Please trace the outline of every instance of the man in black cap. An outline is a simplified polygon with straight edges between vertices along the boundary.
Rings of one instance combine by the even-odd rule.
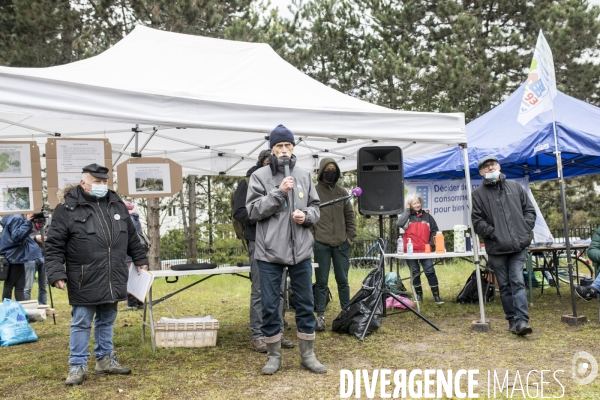
[[[67,186],[59,195],[60,202],[54,212],[46,243],[46,257],[48,280],[50,284],[61,290],[67,289],[72,312],[72,321],[70,331],[70,369],[65,385],[80,384],[85,379],[89,354],[88,349],[92,320],[94,324],[95,352],[97,361],[94,374],[129,374],[131,369],[120,365],[117,360],[112,341],[117,310],[117,302],[127,300],[128,269],[125,260],[128,253],[139,270],[147,268],[148,261],[125,204],[116,192],[108,189],[108,168],[94,163],[83,168],[80,184]]]
[[[506,180],[505,175],[500,173],[501,168],[495,156],[485,156],[478,163],[479,174],[483,177],[483,184],[474,190],[472,195],[473,199],[472,221],[475,232],[483,238],[489,262],[493,269],[499,284],[500,296],[506,318],[509,323],[509,331],[514,334],[521,335],[532,334],[532,329],[529,325],[528,306],[523,271],[526,259],[526,248],[531,242],[531,233],[535,224],[536,212],[526,192],[519,183]]]
[[[264,336],[261,331],[262,319],[262,309],[258,263],[254,256],[255,248],[256,222],[250,219],[246,207],[246,199],[250,177],[256,170],[269,165],[269,160],[270,150],[262,150],[259,155],[256,165],[251,168],[247,171],[245,179],[241,180],[234,194],[233,214],[233,218],[244,225],[244,237],[248,245],[248,251],[251,268],[250,326],[253,342],[253,349],[258,352],[262,353],[266,353],[267,349]],[[279,312],[282,320],[281,331],[282,335],[281,340],[281,348],[293,348],[295,344],[283,336],[283,315],[284,307],[282,295],[280,298]],[[285,281],[285,274],[281,282],[281,289],[283,292]]]

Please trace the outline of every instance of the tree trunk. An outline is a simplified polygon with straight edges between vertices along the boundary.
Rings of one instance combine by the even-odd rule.
[[[196,263],[198,258],[196,245],[197,241],[196,236],[197,231],[196,216],[196,175],[189,175],[188,180],[189,212],[189,244],[188,263]]]
[[[149,266],[150,270],[161,270],[160,259],[160,198],[149,198],[148,201],[147,217],[148,229],[148,237],[151,244],[150,248],[148,252]]]
[[[186,253],[186,257],[188,257],[191,252],[190,247],[189,232],[186,212],[185,211],[185,202],[183,192],[183,188],[179,193],[180,206],[182,215],[184,241]]]

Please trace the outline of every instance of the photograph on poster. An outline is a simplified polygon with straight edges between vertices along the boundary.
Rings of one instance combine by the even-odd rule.
[[[133,194],[151,194],[170,193],[171,188],[170,177],[170,171],[169,164],[129,164],[127,167],[129,190]]]
[[[104,141],[90,140],[86,141],[68,140],[56,140],[57,170],[60,173],[80,173],[84,166],[94,163],[101,165],[105,165],[105,145]]]
[[[0,144],[0,177],[8,177],[31,176],[31,167],[30,144]]]
[[[32,209],[31,198],[32,200],[32,182],[31,178],[2,178],[0,181],[0,193],[1,197],[0,206],[0,212],[13,211],[20,210],[27,211]]]

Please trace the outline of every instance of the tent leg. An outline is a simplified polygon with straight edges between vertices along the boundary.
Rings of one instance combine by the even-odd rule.
[[[489,323],[485,318],[484,302],[481,278],[481,274],[479,266],[479,245],[475,231],[471,220],[472,200],[472,196],[470,172],[467,144],[461,144],[463,154],[463,158],[468,201],[468,219],[473,241],[474,262],[476,271],[476,278],[478,293],[480,312],[480,321],[475,321],[472,325],[472,329],[479,331],[489,331]]]

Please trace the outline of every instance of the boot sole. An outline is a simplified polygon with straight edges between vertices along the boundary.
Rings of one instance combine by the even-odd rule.
[[[526,328],[518,332],[516,332],[517,335],[522,336],[528,335],[533,333],[532,328],[528,327],[530,328]]]
[[[314,371],[310,369],[304,365],[301,364],[302,367],[307,370],[313,373],[319,374],[323,374],[327,372],[327,369],[326,369],[322,371]]]

